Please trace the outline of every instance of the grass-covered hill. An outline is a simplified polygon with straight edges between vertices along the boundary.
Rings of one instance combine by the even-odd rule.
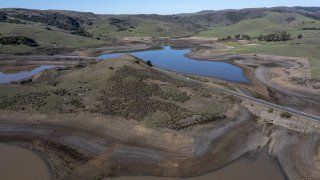
[[[316,19],[310,18],[298,13],[276,12],[263,12],[266,14],[262,17],[259,17],[247,19],[242,20],[234,24],[229,25],[217,26],[213,26],[209,28],[205,31],[200,32],[198,36],[209,37],[220,37],[233,36],[239,34],[246,34],[251,36],[256,37],[262,34],[274,33],[275,32],[286,31],[294,35],[303,34],[307,37],[314,37],[320,35],[320,21]]]
[[[299,7],[290,8],[282,7],[281,8],[261,9],[255,9],[256,13],[256,16],[251,18],[246,17],[239,21],[234,23],[216,25],[212,25],[205,30],[196,34],[196,36],[207,37],[214,37],[226,39],[229,36],[234,39],[236,35],[250,35],[252,44],[250,45],[244,45],[234,40],[223,42],[227,45],[235,47],[227,51],[223,51],[226,53],[243,54],[241,53],[256,53],[287,56],[300,57],[309,59],[313,79],[320,79],[320,53],[319,49],[320,45],[320,8],[316,7],[311,8]],[[266,42],[257,40],[260,34],[264,36],[268,35],[281,33],[282,32],[286,32],[292,36],[286,41],[276,41]],[[302,35],[302,39],[298,39],[298,35]]]
[[[203,86],[198,84],[177,79],[157,71],[145,65],[143,61],[125,58],[127,59],[113,59],[94,64],[72,68],[55,69],[49,70],[35,77],[27,83],[5,85],[0,87],[0,110],[11,111],[11,112],[20,111],[31,113],[51,114],[60,113],[79,113],[100,114],[109,116],[120,117],[125,119],[137,121],[147,126],[152,127],[168,128],[176,130],[186,128],[194,125],[217,121],[219,121],[226,118],[224,113],[238,102],[231,97],[224,95],[213,89],[209,89]]]
[[[48,54],[58,52],[61,50],[70,50],[80,48],[95,47],[114,44],[119,41],[122,37],[181,37],[197,35],[207,37],[220,37],[244,33],[252,35],[257,35],[260,33],[268,33],[285,30],[290,31],[294,34],[303,32],[307,37],[319,36],[319,24],[320,14],[319,8],[313,7],[309,8],[299,7],[287,8],[289,7],[280,7],[276,8],[263,8],[234,10],[212,11],[204,11],[196,13],[171,15],[99,15],[91,13],[68,11],[50,10],[12,9],[0,9],[0,36],[10,37],[11,36],[21,36],[32,39],[40,46],[36,47],[32,47],[24,45],[0,45],[0,53],[19,54],[34,52],[38,53],[43,52]]]
[[[46,52],[46,49],[49,53],[53,49],[70,49],[94,47],[114,44],[119,38],[136,36],[147,37],[171,37],[190,36],[194,34],[196,30],[193,26],[183,22],[179,17],[175,16],[143,15],[98,15],[91,13],[87,13],[68,11],[47,11],[23,9],[0,9],[0,36],[23,36],[34,39],[39,45],[39,47],[30,47],[22,45],[16,46],[7,45],[7,46],[2,45],[0,48],[0,54],[6,53],[11,54],[11,53],[22,54],[37,50]]]

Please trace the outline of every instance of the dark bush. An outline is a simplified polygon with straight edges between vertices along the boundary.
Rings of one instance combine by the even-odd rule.
[[[0,44],[5,45],[22,45],[20,44],[26,45],[32,47],[37,47],[38,45],[36,41],[30,38],[23,36],[11,36],[7,37],[1,37],[0,40]]]
[[[320,28],[314,27],[311,27],[307,28],[302,28],[302,30],[320,30]]]
[[[153,65],[151,61],[150,61],[146,61],[146,65],[150,66],[151,68]]]
[[[291,118],[292,115],[290,113],[286,112],[282,112],[280,116],[283,118]]]
[[[117,31],[127,31],[125,30],[135,29],[135,25],[134,27],[132,20],[125,19],[121,19],[112,17],[110,18],[109,19],[109,24],[114,26],[118,28]]]
[[[3,12],[0,12],[0,22],[5,22],[7,19],[7,14]]]
[[[92,35],[86,31],[82,28],[75,30],[70,33],[72,34],[79,35],[80,36],[92,38]]]
[[[27,84],[33,82],[33,80],[31,79],[24,79],[26,80],[21,80],[20,83],[22,85]]]

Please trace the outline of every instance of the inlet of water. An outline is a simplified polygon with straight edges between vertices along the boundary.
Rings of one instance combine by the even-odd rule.
[[[13,81],[18,81],[27,78],[31,77],[45,70],[59,67],[61,66],[47,65],[42,65],[40,66],[35,68],[29,71],[23,71],[12,73],[6,73],[0,72],[0,84],[2,84],[9,83]]]
[[[144,51],[123,53],[106,54],[99,56],[102,58],[116,58],[124,54],[130,54],[146,61],[151,60],[152,64],[158,67],[178,72],[190,74],[210,77],[214,77],[235,82],[242,83],[249,83],[250,81],[246,78],[242,69],[232,64],[224,62],[202,61],[189,58],[189,57],[184,56],[192,51],[188,49],[180,50],[174,49],[168,46],[167,46],[162,49],[158,50],[148,50]]]
[[[16,146],[8,145],[4,144],[0,144],[0,179],[7,180],[50,180],[50,175],[49,170],[46,164],[42,158],[33,152]]]

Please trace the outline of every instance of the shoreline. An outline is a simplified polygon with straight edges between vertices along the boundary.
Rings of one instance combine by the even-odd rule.
[[[176,155],[173,156],[173,157],[175,157],[175,158],[173,158],[172,160],[169,161],[172,161],[173,160],[173,161],[176,161],[174,159],[179,158],[176,160],[181,161],[182,160],[182,161],[186,161],[187,160],[187,162],[190,160],[187,160],[187,159],[189,159],[188,157],[187,159],[183,158],[181,159],[181,157],[180,156],[184,154],[186,155],[185,153],[189,154],[189,153],[187,153],[189,150],[187,151],[184,150],[182,152],[185,151],[186,152],[181,154],[181,152],[180,153],[178,153],[179,155],[177,157],[175,157]],[[30,132],[29,133],[27,133],[28,131],[26,131],[27,129],[26,129],[24,131],[26,131],[27,134],[23,135],[24,133],[19,135],[19,136],[23,136],[23,137],[28,139],[28,136],[30,136],[30,134],[29,134]],[[202,172],[202,173],[197,173],[193,175],[204,174],[208,172],[211,172],[213,169],[212,170],[206,170],[205,172]],[[11,129],[11,131],[10,131],[11,133],[10,134],[6,134],[7,137],[10,137],[11,136],[10,134],[16,134],[16,133],[14,133],[13,129]],[[234,156],[235,158],[237,158],[242,155],[242,153],[237,153],[236,151],[235,154],[238,154],[238,155]],[[174,171],[170,173],[174,173],[174,174],[171,174],[171,175],[169,174],[168,175],[170,175],[170,176],[178,176],[178,174],[176,174],[177,172],[175,172]],[[190,133],[184,132],[184,133],[182,133],[182,134],[177,132],[177,133],[182,135],[182,134],[186,134],[182,136],[184,136],[187,135],[187,136],[190,136],[188,135]],[[36,124],[39,124],[39,125],[37,125],[38,126],[40,125],[41,126],[40,124],[43,124],[39,122],[39,120],[36,120],[35,119],[31,121],[36,121],[37,123]],[[203,157],[201,158],[202,159],[202,158],[210,157],[210,155],[202,155],[200,157]],[[190,176],[190,175],[193,174],[192,171],[191,174],[190,173],[186,173],[189,174],[189,175],[186,175],[186,174],[185,175],[180,174],[180,176]],[[3,138],[5,137],[3,135],[1,135],[1,138],[2,139],[1,142],[3,142],[4,139]],[[210,150],[212,147],[210,146],[211,148],[208,147],[208,148],[207,147],[205,151],[207,152],[208,150]],[[12,135],[12,137],[11,138],[16,139],[14,137],[17,137],[17,135]],[[168,153],[170,153],[170,154],[172,153],[172,150],[169,150]],[[230,157],[231,158],[230,161],[233,161],[234,159],[232,157]],[[218,167],[222,165],[219,163],[220,165],[218,165],[217,164],[215,165],[216,166]],[[3,134],[4,133],[3,130],[1,130],[1,134]],[[19,126],[16,126],[16,125],[12,126],[12,127],[19,127]],[[189,166],[187,165],[185,168],[189,169],[189,168],[187,168]],[[117,141],[114,141],[112,140],[112,142],[117,142]],[[193,147],[193,145],[189,147],[193,147],[194,149],[195,147]],[[39,129],[41,133],[42,130]],[[160,174],[155,174],[155,175],[160,175]],[[192,157],[193,160],[195,157]],[[3,122],[1,126],[3,126]],[[32,125],[33,123],[29,124]],[[31,136],[33,136],[32,133]],[[36,135],[36,136],[39,136],[39,135]],[[151,147],[155,145],[152,145]],[[241,147],[241,148],[244,148],[244,147]],[[182,149],[178,151],[181,151]],[[243,151],[243,152],[246,152],[246,151]],[[229,162],[229,160],[226,161]],[[197,163],[200,163],[201,161]],[[178,152],[174,153],[175,154]],[[7,115],[6,117],[8,117]],[[26,127],[28,127],[28,125]],[[48,127],[50,127],[50,125]],[[3,129],[2,127],[1,129]],[[51,127],[50,129],[52,129]],[[29,134],[29,135],[27,135],[27,134]],[[27,135],[26,137],[25,135]],[[175,149],[174,151],[176,151]],[[205,154],[207,154],[206,152]],[[171,154],[170,156],[172,156]],[[188,154],[187,156],[189,156]],[[178,159],[180,159],[180,160],[178,160]],[[151,176],[152,174],[150,174]],[[176,175],[174,175],[175,173]],[[24,123],[25,124],[26,122]],[[207,125],[204,125],[207,126]],[[222,133],[225,134],[225,133]],[[47,136],[47,135],[44,135]],[[33,139],[33,138],[30,138]],[[185,141],[185,140],[182,140]],[[226,158],[229,159],[229,158]],[[185,160],[182,159],[185,159]],[[149,162],[149,161],[146,161]],[[191,162],[188,162],[191,163]],[[224,164],[224,163],[221,163]],[[211,169],[211,168],[208,168]],[[223,125],[222,126],[223,127]],[[199,132],[199,130],[198,131]],[[165,152],[166,152],[167,150]]]

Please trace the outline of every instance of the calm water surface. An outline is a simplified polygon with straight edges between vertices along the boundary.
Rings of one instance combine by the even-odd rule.
[[[59,67],[61,66],[47,65],[42,65],[30,71],[23,71],[15,73],[6,73],[0,72],[0,84],[8,83],[14,81],[18,81],[27,78],[31,77],[45,70]]]
[[[99,56],[102,58],[115,58],[121,55],[126,54],[130,54],[146,61],[150,59],[155,66],[169,70],[190,74],[203,76],[214,77],[226,80],[242,83],[249,83],[250,81],[246,78],[242,69],[234,65],[227,63],[222,62],[202,61],[196,60],[184,56],[192,51],[189,49],[180,50],[172,49],[169,45],[160,50],[150,50],[138,52],[122,53],[106,54]]]
[[[50,174],[46,164],[40,156],[31,151],[18,147],[4,144],[0,144],[0,179],[7,180],[50,180]]]

